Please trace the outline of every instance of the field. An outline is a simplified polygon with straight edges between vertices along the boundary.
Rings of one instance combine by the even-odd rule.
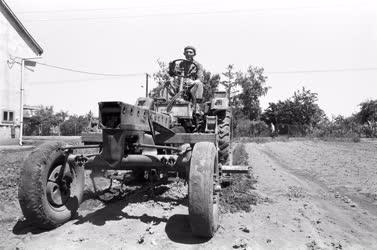
[[[202,240],[191,237],[190,230],[187,220],[187,187],[183,181],[174,182],[154,189],[151,200],[151,190],[139,186],[124,197],[120,194],[116,194],[114,199],[107,203],[101,202],[93,193],[93,189],[90,183],[86,187],[85,200],[81,207],[77,218],[52,231],[39,231],[23,219],[17,200],[17,185],[20,164],[31,150],[4,150],[0,152],[1,163],[0,184],[0,248],[55,249],[71,248],[78,249],[105,249],[109,248],[126,249],[143,248],[164,249],[191,248],[219,249],[244,248],[271,249],[285,248],[306,249],[372,249],[377,247],[377,157],[377,143],[373,141],[359,143],[310,140],[287,140],[258,143],[245,143],[245,149],[249,156],[249,164],[252,168],[253,178],[249,178],[237,176],[234,184],[223,189],[221,225],[215,237],[210,240]],[[106,184],[106,179],[98,178],[99,183]]]

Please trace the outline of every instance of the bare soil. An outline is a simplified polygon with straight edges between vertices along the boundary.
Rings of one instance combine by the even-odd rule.
[[[285,142],[251,143],[245,144],[254,178],[235,176],[232,185],[224,187],[222,194],[221,225],[216,235],[211,240],[192,238],[188,222],[187,187],[183,181],[176,181],[154,188],[138,185],[130,186],[123,194],[115,189],[104,198],[112,198],[111,202],[101,202],[93,192],[93,186],[88,182],[85,195],[85,200],[81,206],[78,217],[58,228],[50,231],[40,231],[23,219],[17,200],[17,183],[20,164],[30,151],[0,151],[0,249],[110,249],[136,249],[140,248],[155,249],[247,249],[377,249],[377,144],[373,142],[358,142],[290,141]],[[103,178],[96,178],[96,183],[101,187],[105,187],[109,182]]]

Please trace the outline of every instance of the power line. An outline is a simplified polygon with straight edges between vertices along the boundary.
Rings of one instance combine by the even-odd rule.
[[[118,19],[129,19],[136,18],[157,17],[161,17],[182,16],[198,15],[215,14],[222,14],[235,13],[244,12],[247,10],[235,10],[233,11],[219,11],[197,12],[193,12],[171,13],[164,13],[154,14],[132,15],[118,16],[96,17],[89,17],[69,18],[41,19],[37,19],[31,20],[33,19],[25,20],[26,21],[31,21],[29,22],[39,21],[43,22],[44,21],[84,21],[97,20]]]
[[[266,71],[266,74],[296,74],[315,73],[323,73],[342,72],[348,72],[367,71],[376,71],[377,69],[377,67],[367,67],[363,68],[351,68],[333,69],[327,69],[309,70],[304,70],[286,71],[272,71],[270,72]]]
[[[93,78],[77,79],[59,80],[58,81],[52,80],[42,81],[38,81],[28,82],[31,84],[35,85],[52,84],[60,84],[71,83],[88,82],[97,81],[118,79],[122,79],[124,77],[117,76],[119,77],[114,77],[108,78],[110,77],[98,78]]]
[[[297,7],[295,8],[274,8],[248,9],[228,10],[210,11],[188,12],[165,13],[152,14],[134,15],[117,16],[97,17],[84,17],[72,18],[40,19],[32,19],[24,20],[30,22],[39,21],[43,22],[44,21],[86,21],[95,20],[118,19],[136,18],[155,17],[162,17],[181,16],[200,15],[223,14],[241,13],[256,12],[266,11],[266,10],[270,11],[282,10],[307,9],[317,9],[321,7]]]
[[[298,74],[321,73],[344,72],[374,71],[377,71],[377,67],[361,67],[359,68],[351,68],[329,69],[307,70],[282,71],[266,71],[265,74]],[[49,64],[38,62],[36,62],[37,64],[56,69],[77,73],[84,74],[100,76],[112,77],[119,78],[126,77],[143,76],[147,73],[139,73],[117,74],[101,73],[95,72],[91,72],[80,70],[64,67]],[[110,78],[97,78],[95,79],[88,79],[66,80],[52,81],[32,82],[35,84],[46,84],[50,83],[54,84],[57,83],[80,82],[95,81],[102,80],[106,80]]]
[[[39,62],[36,62],[37,64],[53,68],[67,71],[84,74],[95,75],[100,76],[119,77],[127,77],[136,76],[145,75],[145,73],[138,73],[120,74],[113,74],[103,73],[91,72],[80,70],[69,68],[53,65],[48,64]]]
[[[85,79],[69,80],[49,81],[45,81],[31,82],[34,84],[55,84],[73,82],[86,82],[91,81],[108,80],[108,77],[112,77],[112,79],[127,77],[139,76],[143,76],[147,73],[140,73],[118,74],[111,74],[105,73],[91,72],[64,67],[37,62],[35,63],[48,67],[71,72],[85,74],[100,76],[106,76],[106,78],[97,78]],[[330,69],[306,70],[282,71],[266,71],[265,74],[307,74],[316,73],[349,72],[372,71],[376,71],[377,67],[361,67],[359,68],[352,68]]]
[[[25,14],[44,13],[56,13],[75,12],[90,12],[109,11],[119,11],[137,9],[156,8],[163,7],[180,6],[178,5],[155,5],[153,6],[133,6],[122,8],[103,8],[83,9],[69,9],[47,10],[43,10],[23,11],[17,13],[19,14]]]

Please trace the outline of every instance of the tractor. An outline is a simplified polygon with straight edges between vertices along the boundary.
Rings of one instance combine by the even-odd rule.
[[[137,99],[136,105],[116,101],[99,103],[99,117],[98,124],[100,133],[94,132],[83,134],[81,145],[68,145],[62,142],[49,142],[41,145],[34,150],[23,163],[20,180],[19,193],[19,202],[24,215],[34,226],[45,229],[53,229],[68,221],[76,214],[83,197],[85,182],[84,171],[100,172],[113,170],[129,172],[135,180],[147,179],[155,182],[167,180],[172,173],[186,180],[188,184],[188,211],[190,224],[193,235],[206,238],[212,237],[217,229],[219,220],[219,194],[221,190],[221,180],[224,175],[232,173],[247,173],[247,167],[227,165],[229,160],[231,115],[226,94],[218,91],[211,101],[200,104],[193,102],[188,85],[184,82],[187,77],[179,65],[185,59],[179,59],[172,62],[171,67],[172,84],[165,88],[175,94],[171,97],[163,94],[155,98],[145,97]],[[94,149],[97,153],[85,154],[74,153],[79,149]],[[192,62],[194,70],[198,66]]]

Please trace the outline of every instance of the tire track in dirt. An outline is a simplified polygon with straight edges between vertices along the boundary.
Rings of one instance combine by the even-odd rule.
[[[333,193],[332,197],[333,196],[346,197],[351,197],[353,203],[357,203],[358,206],[364,209],[369,213],[377,217],[377,211],[375,206],[370,203],[374,202],[370,199],[363,199],[341,188],[334,188],[328,187],[326,181],[318,179],[318,174],[311,173],[310,171],[302,169],[300,170],[293,168],[291,168],[289,164],[286,160],[279,158],[279,156],[270,149],[263,149],[263,153],[269,157],[275,162],[283,167],[287,171],[293,175],[308,182],[312,182],[328,193]]]
[[[352,207],[339,200],[334,198],[334,193],[323,183],[304,171],[293,171],[290,165],[299,163],[293,161],[284,163],[284,159],[277,158],[272,149],[266,144],[252,144],[247,145],[255,175],[258,181],[256,187],[261,196],[266,196],[267,200],[271,200],[271,204],[261,204],[255,207],[252,220],[255,225],[254,229],[256,241],[262,241],[268,234],[271,239],[269,247],[274,248],[345,248],[359,249],[377,247],[377,241],[375,237],[377,228],[376,217],[357,207]],[[301,166],[295,166],[295,170]],[[281,146],[288,146],[286,143]]]

